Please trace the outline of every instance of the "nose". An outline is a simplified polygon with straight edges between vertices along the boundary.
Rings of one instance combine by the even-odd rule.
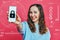
[[[34,16],[34,13],[32,13],[32,16]]]

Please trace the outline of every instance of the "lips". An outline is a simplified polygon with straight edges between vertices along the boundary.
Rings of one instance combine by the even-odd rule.
[[[32,18],[33,21],[35,18]]]
[[[32,17],[32,20],[34,20],[38,17]]]

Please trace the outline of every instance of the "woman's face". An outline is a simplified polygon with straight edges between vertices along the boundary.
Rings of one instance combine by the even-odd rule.
[[[40,12],[39,11],[37,7],[36,6],[32,6],[30,9],[30,18],[31,18],[33,22],[37,22],[39,19]]]

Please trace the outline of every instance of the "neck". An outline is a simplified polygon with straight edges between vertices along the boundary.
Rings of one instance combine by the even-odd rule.
[[[38,21],[37,21],[35,22],[34,23],[34,24],[38,24]]]

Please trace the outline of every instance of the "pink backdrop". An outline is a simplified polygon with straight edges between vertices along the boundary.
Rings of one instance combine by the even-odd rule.
[[[60,5],[59,0],[0,0],[0,40],[22,40],[22,35],[18,32],[15,24],[11,23],[8,22],[7,17],[9,6],[16,6],[17,8],[17,14],[19,14],[20,18],[21,16],[22,21],[26,21],[27,17],[28,9],[31,4],[37,3],[42,5],[44,10],[45,16],[46,25],[49,27],[51,34],[51,40],[60,40],[60,24],[59,26],[60,22]]]

